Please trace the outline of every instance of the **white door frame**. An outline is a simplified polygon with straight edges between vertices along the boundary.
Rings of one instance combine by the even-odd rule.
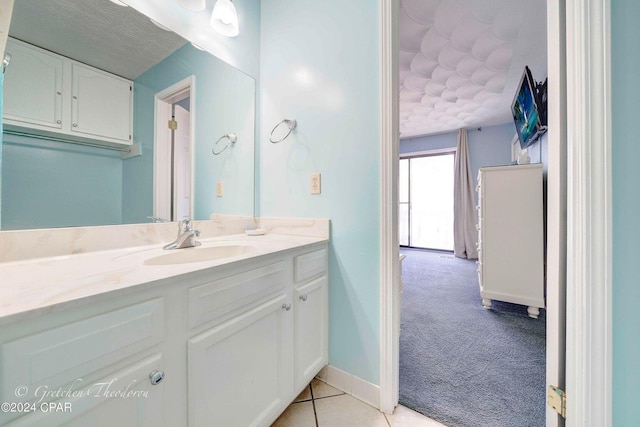
[[[562,285],[565,279],[563,207],[567,207],[566,240],[566,360],[552,361],[552,371],[547,373],[547,381],[560,380],[566,363],[566,389],[569,400],[566,426],[579,427],[587,425],[610,426],[612,421],[611,410],[611,184],[610,27],[610,0],[567,0],[559,2],[548,0],[549,80],[550,99],[557,99],[559,103],[550,106],[549,117],[555,124],[549,135],[550,156],[548,209],[551,216],[548,229],[550,246],[550,273],[547,292],[560,299],[550,307],[551,321],[562,322]],[[397,219],[398,104],[397,44],[397,0],[380,0],[381,62],[381,107],[380,300],[380,410],[391,413],[398,402],[398,334],[394,324],[399,308],[396,293],[399,282]],[[547,426],[561,425],[558,417],[547,414]],[[561,358],[562,347],[548,352],[548,358]],[[561,346],[561,333],[551,338],[552,345]],[[566,177],[563,169],[564,142],[566,142]],[[566,178],[566,198],[563,190]],[[563,89],[566,83],[566,100]]]
[[[564,2],[555,0],[547,1],[547,55],[548,99],[548,140],[547,196],[546,283],[546,385],[553,385],[565,389],[566,307],[566,198],[566,78],[565,43]],[[546,427],[558,427],[563,425],[562,419],[550,406],[546,404]]]
[[[381,165],[380,192],[380,363],[380,410],[386,413],[392,413],[398,403],[399,389],[399,347],[400,293],[399,245],[397,224],[398,220],[399,116],[399,82],[397,26],[398,0],[379,0],[380,16],[380,37],[381,51],[380,56],[381,98],[380,159]]]
[[[172,194],[171,189],[171,131],[167,125],[172,116],[171,109],[172,104],[188,96],[190,100],[190,132],[192,164],[191,173],[191,213],[193,217],[194,207],[194,163],[195,123],[195,83],[195,76],[192,75],[157,93],[154,99],[154,128],[155,132],[154,145],[153,188],[153,216],[161,218],[170,219]]]
[[[610,0],[566,0],[566,50],[567,90],[567,331],[566,388],[568,399],[567,427],[594,426],[609,427],[612,423],[612,343],[611,292],[612,288],[611,211],[611,111],[610,52]]]

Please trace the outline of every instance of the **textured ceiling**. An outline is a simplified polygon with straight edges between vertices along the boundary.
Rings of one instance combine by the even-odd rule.
[[[161,30],[147,18],[130,7],[118,6],[107,0],[15,0],[9,35],[16,38],[126,78],[133,79],[165,58],[187,42],[175,33]]]
[[[465,128],[503,124],[511,121],[510,105],[526,64],[533,70],[534,78],[540,81],[546,74],[546,17],[545,0],[401,0],[399,13],[400,119],[400,138],[439,133]]]

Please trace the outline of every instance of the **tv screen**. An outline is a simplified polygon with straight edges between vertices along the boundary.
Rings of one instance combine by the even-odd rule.
[[[521,148],[524,149],[533,144],[539,136],[547,130],[546,123],[543,123],[540,113],[540,107],[544,107],[539,104],[534,82],[531,75],[529,68],[525,66],[525,70],[521,79],[520,84],[512,105],[512,113],[515,125],[520,142]]]

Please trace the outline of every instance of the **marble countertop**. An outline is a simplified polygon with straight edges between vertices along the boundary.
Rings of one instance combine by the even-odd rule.
[[[0,263],[0,325],[15,321],[19,318],[38,314],[55,306],[63,305],[67,308],[79,302],[86,303],[88,298],[96,298],[107,293],[219,266],[226,265],[255,257],[304,247],[329,241],[323,237],[312,237],[272,234],[260,236],[248,236],[241,234],[204,239],[200,239],[201,247],[169,251],[163,250],[161,245],[142,246],[78,254]],[[151,261],[179,251],[195,251],[221,245],[249,245],[249,250],[242,254],[221,259],[185,263],[156,265]]]

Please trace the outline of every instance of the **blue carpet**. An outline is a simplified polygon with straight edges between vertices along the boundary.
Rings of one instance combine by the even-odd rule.
[[[528,318],[525,306],[494,301],[492,311],[482,307],[477,278],[475,261],[455,258],[452,254],[410,249],[401,249],[407,256],[403,263],[404,290],[402,300],[400,347],[400,403],[450,427],[541,427],[545,425],[545,311],[541,310],[540,319]]]

